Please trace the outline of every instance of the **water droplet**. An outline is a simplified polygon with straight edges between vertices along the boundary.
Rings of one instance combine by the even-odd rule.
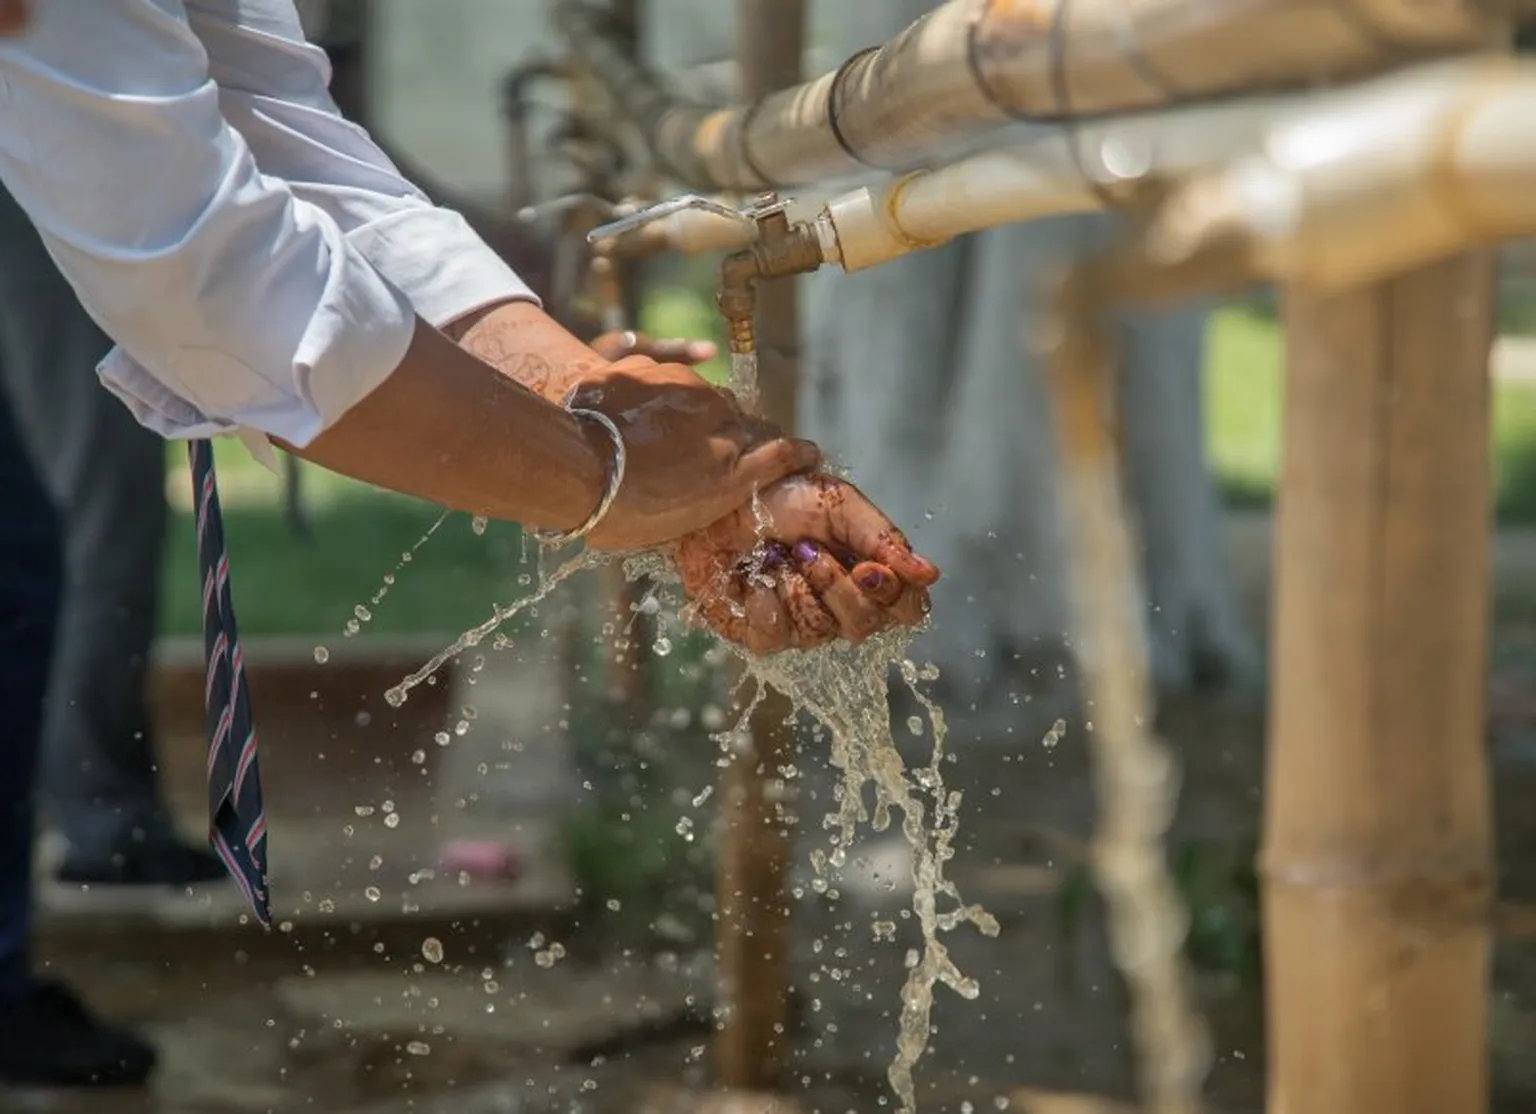
[[[488,524],[488,519],[484,516],[474,516],[471,521],[471,527],[473,532],[477,535],[483,535],[486,531]]]
[[[672,651],[673,647],[671,641],[667,637],[664,636],[657,638],[652,648],[658,657],[667,657]]]
[[[427,1043],[417,1040],[412,1040],[407,1044],[406,1049],[411,1055],[420,1056],[427,1056],[430,1052],[430,1047]]]
[[[378,887],[373,886],[369,886],[364,891],[366,899],[371,902],[378,902],[381,898],[381,892]]]
[[[442,963],[444,956],[444,949],[440,940],[434,937],[428,937],[422,942],[421,951],[423,957],[429,962],[435,964]]]
[[[330,653],[328,648],[322,645],[318,645],[314,647],[313,653],[314,661],[319,664],[324,664],[329,661]]]
[[[386,827],[392,829],[397,827],[400,822],[400,817],[398,813],[390,813],[385,816],[384,822]]]

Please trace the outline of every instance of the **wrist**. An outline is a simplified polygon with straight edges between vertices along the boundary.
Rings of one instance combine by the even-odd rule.
[[[576,383],[608,366],[605,359],[575,338],[537,305],[524,301],[508,301],[477,310],[448,325],[443,331],[464,351],[495,368],[501,374],[548,401],[559,404]]]
[[[604,465],[602,490],[586,515],[576,524],[556,530],[536,530],[535,537],[542,543],[556,547],[586,538],[603,523],[617,500],[626,472],[627,452],[622,432],[616,423],[601,411],[577,407],[569,411],[585,428],[589,448]]]

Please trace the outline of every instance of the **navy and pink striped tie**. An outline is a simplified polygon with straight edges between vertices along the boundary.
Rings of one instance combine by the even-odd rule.
[[[267,862],[266,823],[260,786],[257,744],[248,683],[243,673],[211,441],[197,440],[189,443],[200,567],[203,579],[202,609],[207,669],[205,688],[210,841],[261,925],[270,926]]]

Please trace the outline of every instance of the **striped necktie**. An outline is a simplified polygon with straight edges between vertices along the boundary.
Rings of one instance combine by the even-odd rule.
[[[197,440],[188,443],[202,584],[202,607],[207,671],[205,685],[210,841],[261,925],[270,926],[265,817],[260,789],[257,743],[248,684],[242,666],[211,441]]]

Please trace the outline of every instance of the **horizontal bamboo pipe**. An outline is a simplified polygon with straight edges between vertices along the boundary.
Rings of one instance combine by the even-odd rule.
[[[899,176],[868,173],[871,184],[844,191],[811,188],[789,199],[791,220],[821,220],[834,262],[853,272],[982,228],[1101,208],[1143,174],[1181,175],[1222,165],[1254,147],[1255,137],[1278,120],[1319,103],[1315,95],[1285,94],[1065,125],[1024,129],[1031,139],[971,155],[952,163]],[[616,254],[701,253],[740,250],[756,238],[756,225],[694,208],[665,215],[608,245]]]
[[[722,109],[682,100],[610,41],[602,11],[589,0],[567,0],[555,9],[559,28],[607,84],[615,108],[637,124],[662,172],[693,188],[711,190],[786,188],[876,169],[901,170],[938,155],[951,155],[955,143],[1013,122],[1079,120],[1228,95],[1363,76],[1405,60],[1495,45],[1507,24],[1481,0],[1013,0],[950,0],[877,49],[866,50],[825,76],[742,105]],[[1504,0],[1502,7],[1521,13],[1536,11],[1536,0]]]
[[[1523,141],[1536,100],[1536,64],[1490,54],[1429,63],[1325,94],[1262,98],[1089,123],[1074,130],[1043,129],[1036,142],[981,154],[844,193],[826,202],[816,217],[828,261],[851,273],[972,231],[1047,216],[1098,209],[1124,195],[1145,177],[1188,179],[1151,234],[1159,258],[1170,263],[1223,241],[1242,243],[1254,277],[1304,281],[1329,290],[1373,280],[1477,244],[1536,235],[1536,146]],[[646,228],[633,250],[735,250],[756,235],[749,223],[686,210]],[[799,198],[798,214],[811,220],[815,200]]]
[[[1222,241],[1242,245],[1252,269],[1263,277],[1302,281],[1317,289],[1336,290],[1378,280],[1474,246],[1536,235],[1536,149],[1528,140],[1536,98],[1536,65],[1497,55],[1426,66],[1338,97],[1325,112],[1301,114],[1272,128],[1258,152],[1184,186],[1153,233],[1154,252],[1171,261]]]

